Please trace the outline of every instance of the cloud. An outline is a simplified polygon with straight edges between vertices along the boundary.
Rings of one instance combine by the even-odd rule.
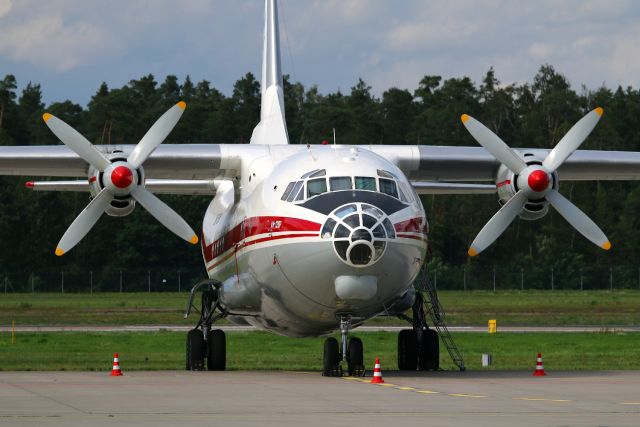
[[[21,25],[15,25],[4,29],[0,42],[0,53],[4,54],[14,61],[25,61],[60,72],[69,70],[93,59],[109,48],[109,37],[106,31],[82,22],[71,24],[65,24],[61,16],[54,15],[35,18]]]

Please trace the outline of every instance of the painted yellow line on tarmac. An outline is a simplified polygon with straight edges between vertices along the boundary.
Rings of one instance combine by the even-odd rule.
[[[440,394],[440,392],[428,390],[416,390],[417,393],[426,394]]]
[[[571,402],[571,400],[559,399],[538,398],[522,397],[516,397],[518,398],[513,398],[513,400],[534,401],[539,401],[554,402],[558,403],[567,402]]]
[[[387,383],[377,383],[377,385],[385,387],[396,387],[396,385],[395,384]]]
[[[622,402],[619,404],[626,405],[640,405],[640,402]]]
[[[455,397],[461,397],[478,398],[485,398],[488,396],[480,395],[461,394],[459,393],[450,393],[452,394],[447,394],[448,396]]]
[[[399,390],[416,391],[417,389],[413,387],[395,387]]]

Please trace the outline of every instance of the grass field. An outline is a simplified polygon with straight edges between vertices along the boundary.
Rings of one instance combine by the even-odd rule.
[[[487,319],[498,319],[498,325],[600,325],[607,326],[640,324],[640,291],[624,290],[620,291],[476,291],[439,291],[439,297],[447,313],[449,325],[486,325]],[[186,325],[194,324],[197,319],[184,320],[183,315],[188,293],[79,293],[27,293],[23,294],[5,294],[0,296],[0,325],[10,325],[13,319],[19,325],[121,325],[125,324]],[[369,324],[403,324],[394,318],[377,318]]]
[[[118,351],[123,372],[130,370],[145,370],[184,369],[185,334],[170,332],[146,333],[81,333],[59,332],[55,333],[22,333],[17,335],[15,344],[11,343],[10,335],[5,333],[0,336],[0,370],[54,370],[107,371],[111,370],[113,353]],[[545,369],[550,372],[562,370],[640,369],[640,333],[604,333],[552,333],[504,334],[455,333],[454,337],[465,358],[469,370],[481,370],[481,353],[492,353],[494,360],[493,370],[534,370],[537,351],[543,353]],[[235,332],[227,334],[228,370],[319,370],[321,366],[323,338],[286,338],[263,332]],[[358,333],[364,342],[366,366],[371,367],[375,357],[380,357],[384,370],[397,369],[396,349],[397,334],[388,332]],[[440,364],[443,369],[455,369],[443,347]]]

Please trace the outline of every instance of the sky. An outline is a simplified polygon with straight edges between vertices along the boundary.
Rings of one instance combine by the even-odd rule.
[[[361,77],[378,97],[391,86],[414,90],[424,75],[440,75],[444,78],[468,76],[478,83],[490,67],[494,67],[498,79],[504,84],[530,82],[542,63],[550,64],[567,77],[575,89],[626,86],[640,87],[640,2],[632,0],[527,0],[281,0],[279,4],[283,71],[306,86],[317,85],[321,92],[348,91]],[[29,82],[41,84],[45,103],[70,100],[85,106],[103,81],[111,87],[121,87],[129,81],[151,73],[161,82],[169,74],[177,75],[181,82],[187,74],[195,81],[206,79],[225,94],[230,94],[235,81],[250,71],[259,77],[263,24],[263,3],[259,0],[0,0],[0,78],[13,73],[18,80],[19,90]]]

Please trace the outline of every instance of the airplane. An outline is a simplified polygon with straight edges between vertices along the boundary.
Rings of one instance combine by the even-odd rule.
[[[42,118],[64,145],[0,147],[0,175],[73,177],[77,180],[27,182],[27,187],[37,191],[83,191],[91,194],[91,201],[66,230],[54,252],[61,257],[79,243],[104,213],[117,217],[131,215],[137,203],[175,234],[193,244],[200,243],[209,280],[192,289],[190,305],[196,292],[202,291],[202,308],[199,323],[186,336],[186,369],[224,370],[226,366],[226,338],[223,331],[212,326],[223,317],[238,325],[247,325],[291,337],[324,336],[340,330],[341,340],[325,338],[322,375],[342,375],[342,362],[350,375],[364,375],[363,342],[352,334],[354,328],[379,315],[401,315],[411,309],[414,313],[412,325],[398,334],[398,368],[405,370],[437,369],[439,361],[438,336],[421,314],[422,302],[413,284],[426,260],[429,229],[420,194],[497,194],[501,207],[470,244],[469,256],[476,256],[498,238],[516,217],[534,221],[545,216],[552,205],[574,228],[599,247],[608,250],[612,245],[598,226],[558,191],[560,180],[640,180],[640,152],[577,150],[604,114],[599,106],[579,120],[552,150],[520,148],[513,149],[477,120],[463,113],[460,121],[482,147],[411,145],[289,145],[284,105],[277,0],[265,0],[264,44],[262,61],[260,121],[247,144],[162,144],[187,108],[184,102],[177,103],[158,119],[138,143],[117,148],[93,145],[65,122],[46,112]],[[212,195],[198,234],[183,219],[154,194]]]

